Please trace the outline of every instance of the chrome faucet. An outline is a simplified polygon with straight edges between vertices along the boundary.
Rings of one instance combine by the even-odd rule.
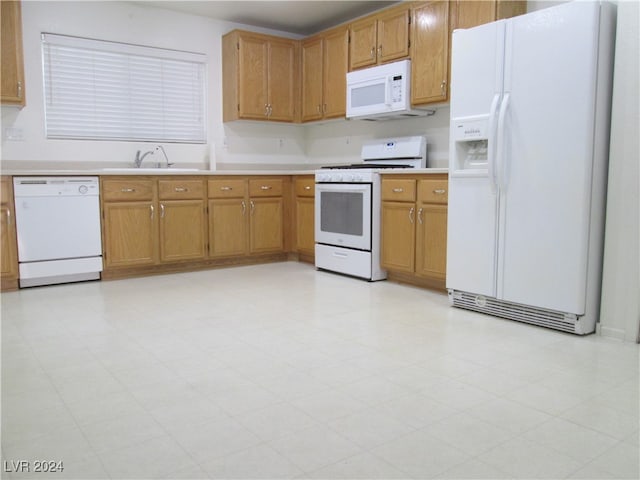
[[[168,168],[174,164],[172,163],[170,163],[167,155],[162,145],[158,145],[155,149],[155,151],[159,151],[158,150],[162,151],[162,153],[165,159],[166,163],[166,168]],[[160,166],[158,161],[158,167]]]
[[[147,155],[152,155],[159,151],[161,151],[164,157],[166,164],[166,168],[168,168],[174,164],[170,163],[167,155],[165,150],[161,145],[157,145],[154,149],[146,152],[142,154],[140,150],[136,151],[135,163],[135,167],[140,168],[143,161]],[[156,167],[161,168],[160,162],[157,162]]]
[[[139,149],[136,153],[135,161],[135,166],[136,168],[140,168],[144,158],[150,154],[154,154],[153,150],[148,151],[141,155],[141,151]]]

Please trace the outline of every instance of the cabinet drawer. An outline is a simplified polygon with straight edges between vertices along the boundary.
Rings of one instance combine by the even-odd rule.
[[[283,179],[249,179],[249,195],[252,197],[267,197],[282,196],[283,188]]]
[[[416,181],[413,179],[382,179],[382,200],[389,201],[403,201],[414,202],[416,198]]]
[[[168,199],[199,199],[204,197],[204,182],[201,180],[159,180],[159,198],[163,200]]]
[[[208,180],[208,198],[238,198],[246,196],[246,184],[245,180],[237,179],[217,179],[213,180]]]
[[[153,200],[153,181],[149,179],[142,179],[132,178],[130,179],[111,179],[103,180],[102,185],[102,196],[104,200],[111,201],[116,201],[120,200],[124,201],[133,200]]]
[[[315,180],[312,176],[311,178],[299,178],[295,180],[295,190],[296,196],[303,197],[313,197],[315,194]]]
[[[421,202],[443,204],[447,204],[448,200],[448,180],[444,179],[427,179],[419,181],[419,198]]]

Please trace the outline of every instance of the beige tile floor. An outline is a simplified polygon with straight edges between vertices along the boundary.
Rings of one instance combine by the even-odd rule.
[[[291,262],[124,280],[36,288],[2,294],[2,478],[185,478],[390,478],[638,478],[639,423],[638,406],[638,347],[596,336],[580,337],[450,308],[446,295],[387,282],[370,283],[316,270],[308,265]],[[36,460],[63,462],[64,472],[44,474],[33,472]],[[18,461],[26,461],[31,472],[16,473]]]

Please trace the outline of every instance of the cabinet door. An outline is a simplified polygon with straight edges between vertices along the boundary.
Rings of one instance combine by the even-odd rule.
[[[412,12],[413,17],[412,42],[411,103],[414,105],[443,102],[448,99],[449,33],[448,17],[449,5],[447,1],[431,1],[415,7]]]
[[[160,259],[164,262],[194,259],[201,259],[205,257],[206,234],[206,226],[203,200],[169,200],[160,202]]]
[[[152,202],[105,202],[104,207],[104,239],[105,267],[111,267],[155,264],[157,260],[157,213]]]
[[[277,121],[293,122],[295,115],[295,91],[296,65],[295,58],[296,48],[294,42],[285,40],[281,41],[272,40],[269,44],[269,66],[268,91],[269,119]]]
[[[323,54],[323,78],[324,88],[322,109],[324,118],[331,118],[344,117],[346,113],[346,74],[348,70],[348,48],[349,44],[348,37],[348,30],[345,26],[327,33],[324,37]]]
[[[282,197],[265,198],[252,198],[250,200],[250,253],[282,252],[284,248],[283,235],[283,201]]]
[[[416,274],[423,276],[444,281],[446,274],[447,221],[447,206],[443,205],[424,203],[420,203],[417,216],[418,220],[417,231],[416,262]]]
[[[0,206],[0,275],[4,277],[15,277],[17,274],[17,256],[16,241],[15,224],[12,209],[7,205]]]
[[[315,216],[314,201],[314,197],[296,197],[296,250],[303,253],[314,254],[315,247],[314,226]]]
[[[0,97],[0,103],[7,104],[24,106],[25,102],[23,60],[22,39],[21,4],[17,1],[9,1],[3,0],[0,4],[0,11],[1,29],[0,58],[2,58],[0,80],[1,78]]]
[[[353,23],[350,27],[350,40],[349,71],[375,64],[377,60],[376,58],[377,32],[377,20],[373,16]]]
[[[233,198],[231,199],[217,199],[209,200],[209,254],[211,258],[234,256],[241,256],[247,254],[247,205],[245,200],[241,198]]]
[[[451,31],[458,28],[463,29],[471,28],[476,26],[494,21],[496,18],[496,0],[457,0],[451,5],[453,17],[451,20],[452,24]]]
[[[415,234],[415,204],[402,202],[382,202],[382,227],[381,250],[381,261],[382,267],[391,270],[414,273]]]
[[[323,63],[323,42],[322,38],[318,37],[309,41],[305,41],[302,45],[302,122],[316,120],[322,119],[323,87],[323,77],[322,73]],[[339,64],[335,69],[340,70]],[[338,93],[334,91],[334,96]],[[346,93],[346,85],[344,89]]]
[[[239,118],[266,120],[268,98],[267,92],[268,78],[268,43],[266,39],[249,35],[241,35],[239,39],[239,66],[238,70],[239,96]]]
[[[377,28],[377,63],[384,63],[409,56],[409,9],[403,9],[399,10],[394,9],[386,14],[381,14],[378,19]]]

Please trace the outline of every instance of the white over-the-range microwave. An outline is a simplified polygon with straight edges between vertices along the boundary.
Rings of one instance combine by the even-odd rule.
[[[411,82],[411,60],[402,60],[394,62],[347,73],[347,102],[346,117],[351,119],[380,120],[421,116],[433,114],[433,110],[412,109],[410,88]]]

